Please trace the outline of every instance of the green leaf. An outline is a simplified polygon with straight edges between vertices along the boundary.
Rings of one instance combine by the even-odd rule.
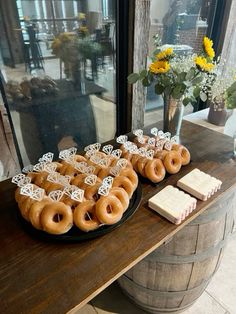
[[[154,76],[153,73],[149,72],[148,71],[148,75],[147,75],[149,82],[152,82],[154,80]]]
[[[144,79],[147,75],[148,74],[147,70],[143,69],[145,70],[140,71],[139,76],[140,79]]]
[[[207,99],[207,95],[203,92],[201,90],[200,95],[200,97],[203,102],[205,102]]]
[[[196,86],[194,90],[193,91],[193,95],[195,98],[199,97],[201,89],[199,86]]]
[[[173,90],[172,94],[173,98],[179,99],[183,95],[186,88],[185,84],[181,83],[183,84],[177,84],[175,88]]]
[[[150,86],[150,83],[147,77],[145,77],[142,81],[143,86],[148,87],[146,86]]]
[[[156,84],[155,87],[155,93],[159,95],[161,95],[164,91],[165,87],[159,84]]]
[[[191,67],[189,71],[186,75],[186,80],[192,80],[194,78],[195,74],[195,68],[192,67],[192,69]]]
[[[191,103],[191,99],[187,97],[183,99],[183,105],[186,106],[190,103]]]
[[[128,78],[128,82],[131,84],[133,84],[137,82],[140,78],[139,74],[137,73],[133,73],[129,75]]]
[[[198,76],[192,80],[192,85],[196,85],[202,82],[203,78],[202,76]]]
[[[235,92],[236,90],[236,80],[226,91],[228,95],[229,95]]]
[[[177,77],[177,81],[180,83],[182,83],[186,78],[187,73],[186,72],[182,72],[180,73],[179,73]]]

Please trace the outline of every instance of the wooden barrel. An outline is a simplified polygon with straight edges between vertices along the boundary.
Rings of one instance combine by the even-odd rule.
[[[203,213],[185,227],[166,243],[149,255],[118,279],[118,282],[125,294],[137,305],[146,311],[152,313],[179,313],[193,304],[203,292],[218,268],[222,257],[223,250],[231,233],[233,225],[233,209],[236,203],[236,192],[230,191]]]

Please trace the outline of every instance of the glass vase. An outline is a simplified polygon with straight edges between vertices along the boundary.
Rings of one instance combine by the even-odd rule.
[[[163,125],[164,132],[170,132],[172,136],[177,136],[179,137],[183,118],[184,108],[182,101],[182,98],[178,99],[173,98],[172,96],[164,94],[164,99],[164,127]]]

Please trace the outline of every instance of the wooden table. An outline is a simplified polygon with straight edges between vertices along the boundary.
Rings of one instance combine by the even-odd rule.
[[[13,197],[15,186],[6,180],[0,184],[0,246],[1,250],[0,261],[0,304],[1,312],[5,314],[12,313],[44,313],[57,314],[69,312],[71,313],[83,306],[120,276],[167,240],[216,201],[232,189],[235,189],[236,177],[236,161],[232,158],[233,144],[232,138],[193,124],[189,122],[184,122],[181,137],[183,143],[189,147],[192,153],[192,160],[191,164],[183,168],[179,174],[170,176],[156,186],[142,182],[143,193],[141,205],[132,218],[115,230],[108,234],[94,240],[76,244],[63,244],[47,243],[36,240],[23,231],[21,226],[16,217],[16,204]],[[209,200],[205,202],[198,201],[197,209],[179,226],[172,224],[148,208],[147,200],[158,191],[168,184],[176,184],[177,180],[196,167],[222,180],[223,184],[221,190]]]

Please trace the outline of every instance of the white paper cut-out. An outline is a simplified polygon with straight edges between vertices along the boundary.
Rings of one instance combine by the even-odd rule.
[[[145,138],[143,136],[139,136],[137,139],[140,144],[145,144]]]
[[[34,184],[29,184],[31,183],[27,184],[22,187],[21,186],[20,193],[22,195],[28,196],[30,197],[32,195],[34,186],[32,185]]]
[[[116,166],[110,168],[110,169],[109,173],[113,175],[114,176],[118,176],[121,170],[121,166],[120,168],[117,164]]]
[[[56,171],[57,167],[57,165],[53,163],[47,163],[49,164],[45,164],[44,168],[44,172],[45,171],[49,173],[52,173]]]
[[[49,152],[45,154],[40,158],[41,159],[38,161],[42,162],[40,161],[47,162],[52,162],[53,160],[54,154],[50,152]]]
[[[158,134],[159,138],[164,138],[165,136],[163,131],[161,130],[157,132],[159,133]]]
[[[64,194],[64,191],[58,190],[54,190],[56,191],[51,191],[48,196],[49,196],[49,197],[52,201],[56,201],[59,202]]]
[[[158,134],[158,129],[155,127],[151,129],[150,132],[152,135],[157,136]]]
[[[145,157],[146,155],[147,149],[143,147],[142,147],[138,149],[138,153],[140,156]]]
[[[98,194],[103,196],[107,196],[108,195],[110,190],[110,186],[105,185],[101,185],[98,190]]]
[[[128,161],[124,158],[122,158],[118,160],[116,165],[121,168],[126,168],[128,163]]]
[[[111,154],[112,156],[118,159],[118,157],[119,159],[122,154],[122,151],[119,149],[115,149],[117,150],[113,150]]]
[[[23,179],[18,182],[18,186],[21,187],[22,187],[30,183],[31,183],[31,178],[29,177],[24,177]]]
[[[102,185],[105,185],[111,187],[113,183],[113,179],[114,181],[113,177],[109,176],[108,176],[104,178],[102,182]]]
[[[18,186],[18,184],[21,180],[25,178],[25,175],[21,173],[16,175],[12,178],[11,182],[17,184]]]
[[[165,138],[168,140],[172,139],[171,138],[171,133],[169,132],[165,132],[167,133],[164,133]]]
[[[143,130],[139,129],[135,130],[133,132],[134,136],[135,134],[138,138],[139,137],[143,136]]]
[[[71,199],[76,200],[74,201],[82,202],[84,198],[84,190],[80,189],[78,189],[71,194]]]
[[[33,170],[37,172],[41,172],[44,171],[45,163],[46,162],[41,162],[37,163],[35,166],[34,164]]]
[[[178,143],[178,136],[174,135],[176,136],[171,137],[171,142],[174,143]]]
[[[151,160],[153,159],[154,154],[154,150],[149,150],[147,151],[146,152],[146,157]]]
[[[33,170],[34,166],[30,164],[30,165],[27,166],[22,169],[23,174],[24,173],[28,173],[33,171],[34,169]]]
[[[95,184],[97,180],[97,176],[93,174],[88,176],[84,179],[84,181],[85,183],[92,186],[95,185]]]
[[[129,136],[123,135],[119,135],[121,136],[117,137],[116,142],[122,144],[124,144],[126,141],[127,143],[128,137]]]
[[[102,149],[102,151],[106,153],[108,155],[110,155],[113,149],[113,146],[111,145],[105,145]]]
[[[151,137],[148,139],[148,144],[151,146],[155,146],[156,140],[155,138]]]
[[[39,188],[35,189],[32,193],[31,198],[37,201],[40,201],[44,198],[45,194],[45,190],[41,188]]]
[[[70,197],[71,197],[72,193],[78,189],[78,187],[74,185],[68,185],[70,186],[66,186],[63,191],[64,191],[64,194]]]
[[[164,145],[164,149],[170,151],[172,148],[172,142],[170,141],[166,141]]]

